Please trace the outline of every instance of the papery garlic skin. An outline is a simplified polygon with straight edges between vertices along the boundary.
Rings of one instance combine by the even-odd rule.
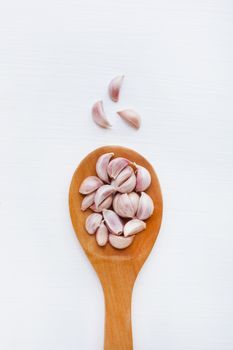
[[[120,218],[114,211],[106,209],[104,209],[103,212],[104,221],[109,230],[112,234],[119,235],[123,232],[123,224]]]
[[[133,110],[131,109],[125,109],[127,110],[118,111],[117,114],[122,117],[125,121],[133,127],[137,129],[139,129],[141,124],[141,118],[139,114]]]
[[[103,209],[107,209],[111,207],[113,200],[113,196],[111,195],[109,196],[97,207],[95,203],[90,206],[90,209],[95,212],[99,213],[103,211]]]
[[[145,220],[149,218],[153,213],[154,209],[154,204],[150,196],[144,192],[142,192],[139,201],[138,208],[137,212],[136,217],[141,220]]]
[[[95,233],[100,225],[102,221],[102,215],[97,213],[92,213],[94,214],[90,214],[87,218],[85,224],[86,231],[91,235]]]
[[[120,173],[130,162],[130,161],[126,159],[121,157],[117,157],[110,161],[110,162],[107,169],[109,174],[110,178],[116,179],[117,177]]]
[[[103,182],[98,177],[94,176],[88,176],[88,177],[84,179],[80,186],[79,191],[80,193],[85,195],[93,192],[99,188],[99,187],[103,185]]]
[[[119,98],[119,95],[122,84],[124,77],[125,76],[121,75],[113,78],[109,84],[109,89],[108,87],[109,95],[112,101],[117,102],[118,102]]]
[[[123,193],[128,193],[132,192],[135,188],[136,184],[136,177],[134,173],[132,173],[132,175],[122,184],[118,187],[117,186],[117,191]]]
[[[114,248],[119,249],[124,249],[130,246],[132,243],[134,239],[134,236],[125,237],[123,236],[117,236],[113,234],[109,234],[109,242]]]
[[[93,205],[95,196],[95,192],[93,192],[89,194],[84,197],[81,204],[81,210],[84,211],[86,210]]]
[[[132,174],[134,172],[132,167],[130,166],[126,166],[118,175],[115,180],[112,180],[111,185],[117,188],[119,186],[129,178]]]
[[[108,241],[108,230],[104,223],[101,223],[101,224],[97,230],[96,235],[96,240],[98,245],[102,247],[106,245]]]
[[[134,206],[129,197],[128,194],[124,193],[126,194],[120,194],[115,201],[114,205],[114,209],[116,213],[120,216],[124,218],[133,218],[135,214]]]
[[[97,208],[103,201],[113,193],[115,192],[115,188],[113,186],[109,185],[104,185],[100,187],[99,188],[96,192],[95,198],[94,201]]]
[[[137,234],[138,233],[146,229],[146,223],[144,221],[137,219],[132,219],[125,224],[124,229],[124,236],[126,237]]]
[[[111,125],[108,120],[104,111],[103,107],[103,103],[102,101],[98,101],[93,105],[92,110],[92,117],[95,123],[103,128],[110,128],[111,126]]]
[[[107,170],[110,160],[114,155],[114,153],[106,153],[102,155],[98,158],[96,165],[96,170],[98,177],[102,180],[107,183],[109,183],[109,178]]]
[[[145,167],[141,166],[140,166],[135,163],[136,169],[137,167],[136,174],[136,191],[138,192],[142,192],[146,190],[150,186],[151,182],[151,176],[149,172]]]

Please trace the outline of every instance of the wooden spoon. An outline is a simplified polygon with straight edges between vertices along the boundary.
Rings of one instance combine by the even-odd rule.
[[[95,150],[86,156],[80,163],[73,176],[70,188],[69,201],[71,219],[77,236],[87,256],[98,275],[103,288],[105,299],[105,329],[104,350],[129,350],[133,349],[131,321],[131,300],[132,292],[135,280],[142,266],[149,254],[154,244],[159,232],[162,216],[162,197],[159,183],[155,171],[151,165],[146,159],[136,152],[130,149],[118,146],[105,146]],[[83,196],[79,194],[79,187],[85,177],[96,174],[95,169],[96,162],[99,156],[113,151],[116,157],[124,157],[141,165],[147,168],[151,174],[152,180],[151,185],[147,192],[153,199],[155,206],[155,210],[153,216],[146,221],[147,225],[146,230],[136,235],[132,245],[123,250],[118,250],[114,248],[109,244],[104,247],[99,247],[96,242],[94,235],[90,236],[86,231],[84,227],[86,217],[90,214],[89,210],[82,212],[80,208]]]

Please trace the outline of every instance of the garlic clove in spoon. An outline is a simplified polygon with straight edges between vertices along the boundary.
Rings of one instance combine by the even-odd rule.
[[[109,178],[107,170],[110,160],[114,155],[114,153],[106,153],[102,155],[98,158],[96,165],[96,172],[99,178],[104,181],[104,182],[109,183]]]
[[[132,219],[125,224],[124,229],[124,236],[127,237],[138,233],[146,229],[146,223],[144,221],[137,219]]]
[[[123,236],[117,236],[113,234],[109,234],[109,242],[114,248],[119,249],[124,249],[130,246],[132,243],[134,239],[134,236],[125,237]]]
[[[103,185],[103,183],[98,177],[94,176],[88,176],[88,177],[84,179],[80,186],[79,191],[80,193],[85,195],[93,192],[99,188],[99,187]]]
[[[145,220],[149,218],[153,213],[154,209],[154,204],[150,196],[144,192],[142,192],[139,201],[138,208],[137,212],[136,217],[141,220]]]
[[[110,232],[116,235],[120,235],[123,231],[123,224],[119,216],[113,211],[108,209],[104,209],[103,212],[104,221]]]

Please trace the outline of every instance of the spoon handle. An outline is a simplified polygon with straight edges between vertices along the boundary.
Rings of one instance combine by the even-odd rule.
[[[131,320],[131,301],[134,282],[136,277],[131,264],[124,264],[124,266],[108,263],[104,274],[101,274],[101,278],[105,299],[105,329],[104,350],[132,350],[133,347]]]

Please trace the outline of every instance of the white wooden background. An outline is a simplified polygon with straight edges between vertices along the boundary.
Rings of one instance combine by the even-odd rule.
[[[100,283],[81,249],[71,226],[68,208],[68,190],[73,171],[83,157],[96,147],[107,144],[125,145],[139,151],[151,161],[158,173],[163,191],[165,209],[162,228],[156,244],[136,283],[133,298],[133,315],[134,349],[142,350],[232,350],[233,346],[233,146],[233,6],[232,0],[145,0],[141,1],[79,0],[7,0],[0,3],[0,257],[0,350],[102,350],[103,338],[104,306]],[[96,99],[103,99],[107,113],[113,124],[112,131],[101,130],[91,122],[90,107]],[[141,113],[144,124],[139,132],[130,129],[115,114],[116,108],[133,107]],[[126,75],[120,102],[117,106],[108,100],[106,90],[109,80],[119,72]]]

